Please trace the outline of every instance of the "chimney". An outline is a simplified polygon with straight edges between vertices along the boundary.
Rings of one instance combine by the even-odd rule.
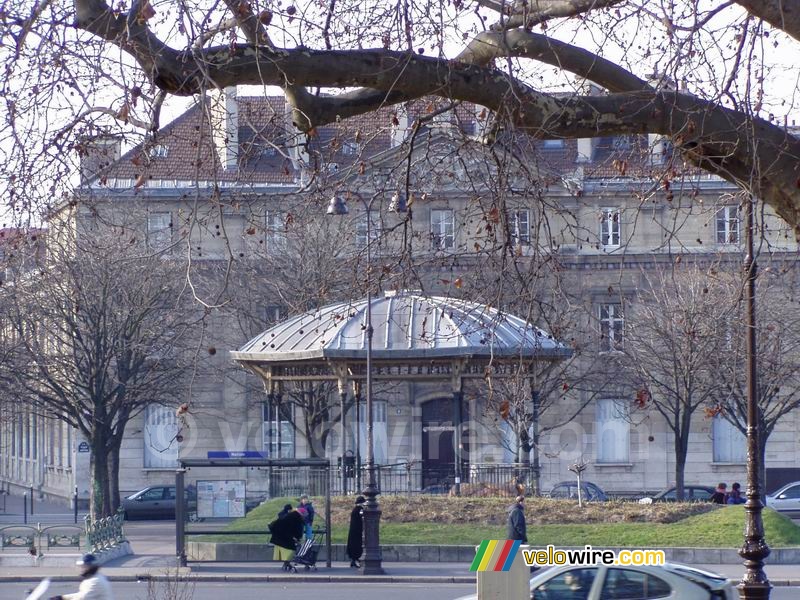
[[[407,137],[410,127],[408,111],[405,105],[397,105],[397,112],[396,116],[398,124],[392,126],[391,135],[391,147],[396,147],[401,145]]]
[[[576,163],[584,163],[591,162],[593,155],[593,151],[595,144],[595,138],[579,138],[577,141],[577,152]]]
[[[596,138],[579,138],[577,141],[577,152],[576,163],[583,163],[591,162],[593,159],[593,152],[596,145]],[[579,79],[576,83],[576,91],[579,95],[588,96],[598,96],[603,93],[603,89],[593,82],[586,79]]]
[[[650,133],[648,136],[648,145],[650,149],[650,156],[651,164],[656,165],[660,165],[664,164],[666,159],[667,143],[667,138],[659,134],[654,134]],[[665,74],[661,74],[657,70],[646,78],[650,85],[660,91],[677,91],[678,89],[676,82]]]
[[[487,136],[491,135],[491,130],[492,114],[490,110],[480,105],[474,105],[475,121],[475,138],[481,142],[488,141]]]
[[[290,103],[284,99],[284,118],[285,146],[293,170],[295,175],[295,181],[301,185],[304,185],[312,179],[313,175],[311,167],[311,158],[307,150],[309,140],[306,133],[298,130],[293,124],[293,109]]]
[[[120,137],[104,134],[99,135],[82,137],[75,146],[80,158],[80,175],[81,183],[85,184],[94,178],[104,175],[112,165],[121,158],[121,141]]]
[[[650,150],[651,165],[660,165],[664,163],[666,158],[666,152],[667,146],[665,137],[659,134],[652,134],[648,134],[648,143]]]
[[[238,110],[237,91],[235,86],[211,91],[211,118],[213,143],[218,155],[223,170],[237,170],[239,149],[238,130]]]

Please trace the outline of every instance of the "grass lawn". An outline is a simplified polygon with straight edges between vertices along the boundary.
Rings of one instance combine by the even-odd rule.
[[[657,517],[661,522],[625,521],[635,509],[635,503],[598,504],[589,510],[599,509],[606,512],[607,522],[580,523],[580,518],[589,516],[570,504],[567,508],[571,523],[549,523],[528,506],[525,511],[529,518],[528,537],[531,545],[581,546],[588,544],[595,546],[658,547],[707,547],[738,548],[743,542],[744,511],[742,506],[728,506],[697,513],[696,508],[687,507],[690,515],[674,521],[668,513],[659,513]],[[421,521],[415,522],[395,522],[384,505],[384,518],[381,524],[381,540],[383,544],[462,545],[478,544],[482,539],[504,539],[506,526],[498,523],[486,524],[474,519],[470,523]],[[789,519],[766,508],[763,514],[767,540],[771,547],[800,546],[800,528]],[[265,531],[285,503],[295,500],[282,498],[269,501],[250,512],[246,518],[235,521],[226,528],[231,531]],[[344,504],[333,513],[333,543],[346,543],[347,529]],[[206,541],[264,543],[268,536],[206,536],[194,539]],[[321,524],[324,519],[324,503],[316,501],[317,522]],[[462,499],[431,498],[430,503],[438,505]],[[548,508],[565,502],[548,501],[541,506]],[[681,515],[680,505],[672,505],[673,514]],[[438,510],[431,506],[429,512],[434,515]],[[509,502],[504,499],[499,506]],[[565,514],[563,506],[559,513]]]

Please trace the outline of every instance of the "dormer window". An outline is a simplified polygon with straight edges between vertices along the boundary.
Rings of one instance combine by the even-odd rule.
[[[354,156],[358,154],[359,150],[359,145],[355,142],[347,141],[342,144],[341,149],[341,154],[349,156]]]
[[[631,138],[627,136],[618,136],[613,138],[612,143],[612,148],[617,151],[626,150],[631,150],[633,146]]]
[[[169,146],[165,144],[159,144],[152,146],[149,150],[149,158],[167,158],[169,151]]]
[[[276,148],[270,145],[265,145],[257,147],[257,151],[260,156],[266,158],[277,156],[277,152]]]

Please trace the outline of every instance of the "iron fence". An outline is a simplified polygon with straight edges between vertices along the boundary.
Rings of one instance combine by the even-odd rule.
[[[85,539],[86,535],[83,527],[67,524],[45,525],[38,523],[34,525],[10,525],[0,528],[0,551],[11,549],[23,549],[33,555],[42,554],[45,550],[49,552],[56,548],[81,548],[81,538]]]
[[[423,494],[456,495],[454,464],[430,466],[415,463],[398,463],[389,465],[376,465],[376,481],[381,494],[386,495],[410,495]],[[534,472],[530,465],[520,464],[465,464],[461,470],[459,492],[461,496],[472,497],[513,497],[531,491]],[[362,465],[359,473],[354,469],[347,469],[343,483],[340,469],[332,474],[332,494],[357,493],[365,486],[368,476],[366,467]],[[355,476],[360,473],[360,480]]]

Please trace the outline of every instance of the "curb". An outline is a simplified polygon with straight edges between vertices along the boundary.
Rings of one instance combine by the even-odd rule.
[[[345,576],[301,575],[294,576],[288,575],[197,575],[178,576],[177,580],[198,583],[238,582],[243,583],[365,583],[374,584],[401,583],[451,584],[476,584],[476,578],[467,576],[393,576],[389,575],[373,576]],[[112,582],[143,582],[152,581],[156,582],[167,581],[174,582],[177,578],[166,575],[110,575],[106,577]],[[0,583],[16,583],[39,582],[44,577],[18,576],[0,577]],[[56,575],[48,578],[53,582],[79,582],[80,578],[74,576]]]

